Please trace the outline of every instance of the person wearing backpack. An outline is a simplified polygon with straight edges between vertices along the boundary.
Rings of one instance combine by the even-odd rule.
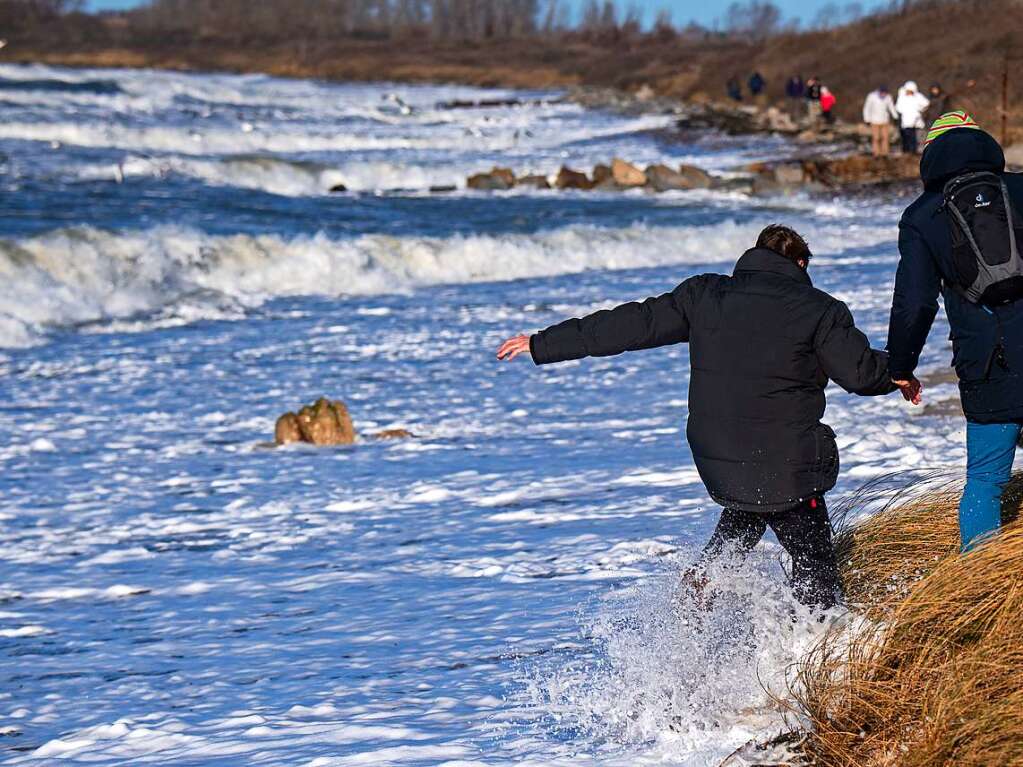
[[[953,341],[953,363],[958,377],[963,408],[967,421],[967,477],[958,513],[962,551],[968,550],[1000,527],[1000,497],[1010,475],[1023,420],[1023,258],[1023,175],[1005,172],[1005,157],[999,144],[964,111],[953,111],[939,117],[928,132],[920,165],[924,191],[905,211],[899,225],[899,258],[887,346],[893,380],[919,404],[920,384],[913,375],[938,309],[938,295],[942,295]]]

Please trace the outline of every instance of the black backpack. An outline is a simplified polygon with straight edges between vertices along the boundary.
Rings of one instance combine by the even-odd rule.
[[[989,305],[1003,304],[1023,298],[1023,259],[1020,254],[1019,240],[1023,238],[1023,221],[1013,207],[1004,181],[999,174],[988,172],[971,172],[953,178],[945,185],[943,209],[947,212],[950,222],[955,288],[971,303]]]

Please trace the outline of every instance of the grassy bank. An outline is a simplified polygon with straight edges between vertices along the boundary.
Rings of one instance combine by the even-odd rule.
[[[1023,764],[1023,524],[1012,522],[993,539],[964,556],[958,555],[956,515],[958,489],[947,487],[886,509],[840,534],[837,540],[849,602],[865,619],[851,634],[834,629],[800,665],[800,711],[812,725],[804,749],[812,764],[828,767],[952,767],[984,767]],[[1006,495],[1005,516],[1016,517],[1021,504],[1023,476],[1016,476]]]

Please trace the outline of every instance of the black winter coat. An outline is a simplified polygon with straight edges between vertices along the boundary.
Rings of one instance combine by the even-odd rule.
[[[670,293],[560,323],[532,336],[530,346],[534,362],[541,364],[690,342],[691,370],[687,435],[699,473],[714,501],[730,509],[765,512],[787,510],[831,489],[838,478],[838,452],[832,429],[821,423],[826,404],[824,390],[830,378],[851,393],[880,394],[892,391],[885,353],[871,349],[865,336],[857,330],[847,306],[813,286],[804,268],[769,250],[753,248],[740,258],[732,276],[705,274],[688,279]]]
[[[896,277],[888,340],[891,370],[895,378],[907,378],[913,373],[937,312],[939,292],[943,297],[953,344],[953,363],[960,381],[962,403],[968,420],[980,423],[1023,421],[1023,301],[988,309],[965,300],[950,284],[953,273],[950,228],[947,214],[940,210],[945,182],[966,171],[1004,172],[1004,152],[989,134],[975,129],[955,129],[938,138],[923,152],[920,168],[925,191],[904,212],[899,229],[900,260]],[[1016,211],[1023,214],[1023,175],[1007,173],[1003,175]],[[1002,362],[995,360],[1000,326],[1005,355]]]

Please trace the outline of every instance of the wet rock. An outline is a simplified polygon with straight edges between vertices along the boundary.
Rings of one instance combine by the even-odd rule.
[[[413,433],[404,429],[399,428],[397,429],[392,429],[384,430],[373,435],[375,439],[384,440],[391,440],[410,439],[416,437]]]
[[[683,166],[681,170],[676,170],[666,165],[656,164],[647,167],[645,174],[648,186],[658,192],[674,190],[689,190],[699,188],[706,188],[712,185],[712,177],[701,169],[690,166]]]
[[[275,443],[280,444],[287,444],[295,442],[304,442],[316,445],[345,445],[354,443],[356,435],[352,421],[346,406],[340,401],[330,401],[322,397],[313,405],[303,407],[297,414],[288,412],[280,417],[275,426]]]
[[[348,188],[342,183],[338,183],[329,188],[329,193],[340,193],[347,192]]]
[[[274,442],[279,445],[284,445],[303,441],[297,418],[294,413],[289,412],[281,416],[276,422],[275,427]]]
[[[645,103],[653,101],[657,95],[653,88],[648,84],[644,83],[635,93],[634,97],[638,102]]]
[[[610,166],[603,164],[599,164],[594,167],[592,174],[592,180],[595,186],[600,186],[613,181],[613,174]]]
[[[513,171],[507,168],[495,167],[489,172],[471,175],[467,180],[467,188],[482,191],[501,191],[511,189],[515,184],[515,177]]]
[[[448,193],[456,191],[457,187],[454,185],[435,185],[429,187],[429,193]]]
[[[547,177],[542,175],[527,175],[516,180],[516,186],[538,189],[550,189],[551,186]]]
[[[753,188],[754,194],[767,194],[790,193],[801,191],[821,191],[840,188],[852,188],[910,181],[919,178],[918,158],[914,156],[897,155],[876,158],[866,154],[853,154],[842,156],[818,156],[795,161],[785,161],[778,163],[756,163],[747,168],[754,174]]]
[[[764,130],[777,133],[796,133],[798,130],[798,126],[790,114],[776,107],[772,106],[763,111],[758,119]]]
[[[594,184],[588,176],[584,173],[571,169],[566,166],[562,166],[557,176],[555,183],[556,188],[561,189],[579,189],[588,190],[593,188]]]
[[[647,181],[646,174],[641,170],[635,166],[619,158],[615,158],[612,162],[611,169],[612,179],[617,186],[623,188],[632,188],[644,186]]]
[[[854,154],[841,157],[817,157],[804,160],[802,164],[807,181],[820,183],[828,187],[856,185],[870,185],[915,180],[919,180],[919,156],[898,154],[885,157],[875,157],[864,154]]]
[[[729,135],[743,135],[762,131],[756,107],[748,106],[731,107],[716,103],[692,104],[690,112],[679,119],[677,127],[684,130],[704,130],[709,129],[723,132]]]

